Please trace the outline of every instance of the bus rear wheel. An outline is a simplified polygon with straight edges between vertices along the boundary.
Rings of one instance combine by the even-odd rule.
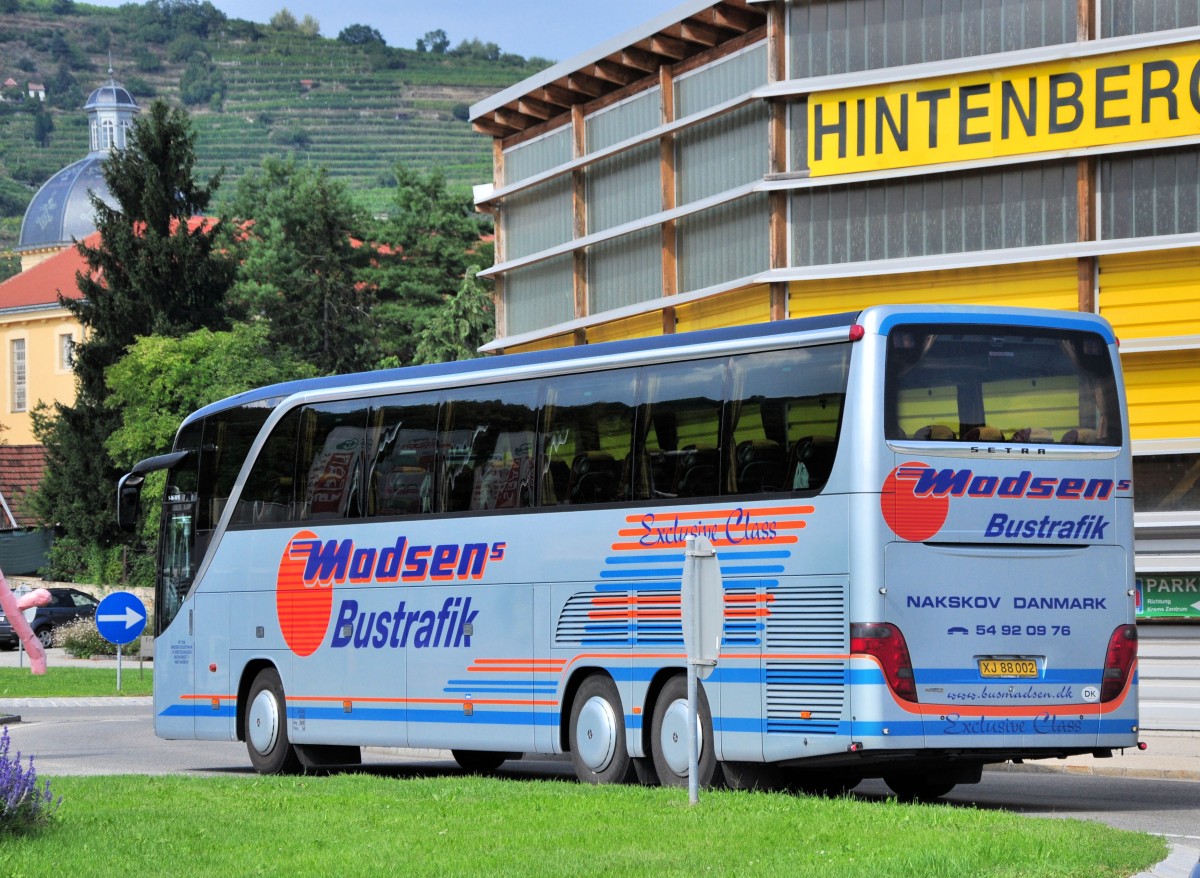
[[[651,747],[654,765],[660,783],[664,786],[683,787],[688,785],[687,684],[685,675],[676,675],[666,683],[655,704],[651,730]],[[700,788],[712,786],[718,778],[718,763],[715,757],[711,713],[703,687],[698,685],[697,723],[700,731],[697,781]]]
[[[634,767],[627,748],[624,718],[619,694],[613,681],[607,675],[595,674],[587,678],[580,686],[572,705],[569,732],[571,756],[576,774],[580,781],[594,784],[627,783],[634,779]]]
[[[258,673],[249,692],[245,734],[248,753],[255,770],[261,774],[293,774],[301,771],[302,766],[298,756],[288,737],[287,727],[286,704],[282,682],[276,669],[268,667]]]

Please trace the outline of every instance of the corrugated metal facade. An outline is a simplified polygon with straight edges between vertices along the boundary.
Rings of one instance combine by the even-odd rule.
[[[880,304],[957,303],[961,304],[1072,309],[1077,297],[1076,264],[1071,259],[1054,262],[909,274],[881,275],[869,279],[855,278],[791,283],[789,297],[789,315],[795,317],[834,313]]]
[[[1076,0],[1030,0],[1002,3],[991,0],[965,0],[943,3],[923,0],[814,0],[789,5],[792,77],[797,79],[1003,52],[1069,42],[1076,40]]]
[[[1122,356],[1122,363],[1127,391],[1132,435],[1138,440],[1176,439],[1196,436],[1198,414],[1200,410],[1200,348],[1162,352],[1144,353]]]
[[[1200,248],[1124,254],[1102,257],[1099,263],[1099,311],[1113,325],[1119,338],[1124,340],[1165,337],[1200,336],[1200,305],[1197,300],[1200,280]]]

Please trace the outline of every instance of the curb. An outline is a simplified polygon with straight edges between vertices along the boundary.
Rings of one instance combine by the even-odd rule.
[[[1192,782],[1200,782],[1200,771],[1180,768],[1136,768],[1120,766],[1059,765],[1022,765],[1005,764],[986,766],[985,771],[1011,772],[1056,773],[1083,776],[1114,777],[1153,780],[1172,780]]]

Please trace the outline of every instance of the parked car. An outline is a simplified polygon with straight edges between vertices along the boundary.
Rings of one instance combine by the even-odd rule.
[[[49,647],[52,642],[52,633],[54,629],[82,617],[94,616],[99,601],[91,595],[74,588],[56,587],[48,589],[53,599],[48,605],[38,608],[30,625],[44,647]],[[0,611],[0,649],[15,649],[18,644],[18,636],[5,615]]]

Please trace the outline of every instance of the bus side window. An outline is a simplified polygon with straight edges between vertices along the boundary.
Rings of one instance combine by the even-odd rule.
[[[724,479],[730,474],[730,463],[721,459],[721,417],[726,361],[721,359],[658,366],[645,368],[638,426],[639,441],[635,446],[635,452],[648,468],[649,480],[643,487],[648,493],[635,492],[634,499],[720,496]]]
[[[628,496],[629,465],[635,410],[637,369],[621,369],[605,372],[566,376],[547,383],[546,396],[542,408],[542,465],[540,495],[542,505],[587,505],[625,500]]]
[[[295,516],[294,497],[297,439],[301,415],[300,409],[290,412],[276,425],[254,462],[235,509],[231,524],[255,524],[291,521]]]
[[[848,354],[843,344],[736,356],[733,360],[728,405],[731,440],[734,445],[731,477],[733,493],[772,493],[797,490],[820,490],[828,479],[834,462],[847,378]]]
[[[336,519],[361,516],[363,468],[366,420],[366,405],[358,401],[318,404],[305,407],[300,426],[297,467],[299,520]]]
[[[436,392],[395,397],[380,401],[373,408],[369,418],[366,486],[367,516],[412,515],[434,511],[433,483],[437,451],[438,399]]]
[[[444,425],[439,437],[440,494],[446,511],[530,508],[535,502],[536,409],[539,386],[536,380],[458,389],[447,393]]]

